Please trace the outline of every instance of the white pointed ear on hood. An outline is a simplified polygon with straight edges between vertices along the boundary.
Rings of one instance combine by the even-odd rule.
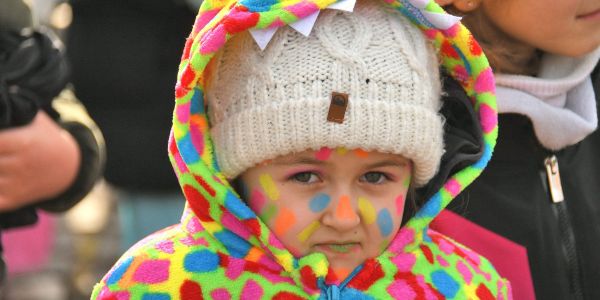
[[[425,10],[428,0],[405,0],[407,6],[420,10],[425,19],[436,28],[444,30],[448,29],[461,20],[461,17],[446,14],[429,12]],[[320,12],[320,10],[299,20],[288,25],[300,33],[305,36],[309,36]],[[264,50],[276,32],[278,28],[268,28],[264,29],[251,29],[250,33],[253,38],[261,50]],[[326,9],[334,9],[349,12],[353,12],[357,0],[340,0],[328,6]]]

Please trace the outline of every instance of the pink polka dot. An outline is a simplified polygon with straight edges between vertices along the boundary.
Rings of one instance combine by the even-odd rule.
[[[455,179],[450,179],[444,186],[445,189],[450,193],[452,197],[456,197],[460,192],[461,190],[461,186],[459,182]]]
[[[224,226],[242,238],[247,240],[250,237],[251,233],[248,228],[229,212],[224,210],[221,220]]]
[[[296,4],[284,8],[296,16],[300,19],[312,14],[317,11],[319,9],[317,5],[313,3],[309,2],[305,2],[303,1]]]
[[[263,290],[261,286],[254,281],[252,280],[248,280],[242,290],[240,299],[245,300],[252,300],[261,298],[263,295]]]
[[[455,249],[455,246],[444,239],[440,239],[438,245],[440,250],[446,254],[447,255],[449,255],[453,253]]]
[[[223,24],[219,24],[211,30],[206,32],[201,38],[201,46],[200,53],[204,55],[210,53],[218,51],[222,47],[226,41],[226,32]]]
[[[277,18],[267,27],[270,28],[278,28],[286,25],[279,17],[275,17]]]
[[[231,299],[231,295],[230,294],[226,289],[222,288],[220,289],[216,289],[211,292],[211,295],[212,299],[226,300],[230,300]]]
[[[146,283],[151,284],[163,282],[169,279],[169,270],[170,260],[151,260],[142,262],[135,272],[133,276],[133,280],[140,283]]]
[[[436,258],[439,263],[442,267],[448,267],[449,265],[449,264],[445,258],[439,255]]]
[[[480,105],[479,114],[482,124],[482,128],[485,133],[488,133],[492,131],[496,126],[498,121],[496,111],[493,109],[488,105],[484,103]]]
[[[414,299],[416,298],[416,294],[414,290],[403,280],[398,280],[391,284],[387,289],[388,293],[395,299]]]
[[[215,9],[207,11],[206,11],[199,16],[196,21],[194,27],[198,30],[202,29],[210,20],[214,18],[214,16],[221,10],[219,9]]]
[[[333,150],[327,147],[324,147],[315,153],[315,158],[318,160],[324,161],[328,159],[329,159],[330,156]]]
[[[177,105],[176,109],[176,113],[178,121],[182,123],[186,123],[189,121],[190,113],[190,102],[187,102],[187,103],[179,105]]]
[[[192,142],[192,143],[197,150],[199,154],[203,153],[204,147],[204,137],[202,131],[202,129],[198,126],[194,124],[190,127],[190,134]]]
[[[410,272],[416,261],[416,258],[414,254],[406,253],[402,253],[390,259],[397,267],[400,272]]]
[[[225,274],[229,279],[234,280],[238,278],[242,273],[244,269],[245,263],[245,261],[237,258],[230,257],[229,260],[229,264],[225,272]]]
[[[490,92],[494,92],[495,88],[494,77],[491,68],[487,68],[480,73],[475,82],[475,91],[478,93]]]
[[[444,30],[445,35],[449,37],[455,37],[459,31],[460,27],[460,23],[456,23],[456,24],[449,28],[450,29]]]
[[[172,254],[174,253],[173,242],[169,240],[164,240],[166,241],[162,241],[155,245],[155,248],[165,253]]]
[[[471,272],[467,266],[461,261],[457,261],[459,262],[456,265],[456,267],[458,271],[461,275],[467,284],[470,284],[473,276]]]
[[[413,229],[406,227],[402,227],[399,231],[396,236],[392,242],[388,247],[388,250],[395,253],[401,252],[404,248],[406,246],[414,241],[415,236],[414,229]]]
[[[187,224],[186,228],[188,232],[192,234],[195,233],[202,231],[203,228],[196,217],[193,217]]]
[[[428,39],[432,39],[435,38],[435,37],[438,32],[438,30],[434,29],[428,29],[423,31],[426,36]],[[391,0],[389,1],[393,2],[393,0]]]

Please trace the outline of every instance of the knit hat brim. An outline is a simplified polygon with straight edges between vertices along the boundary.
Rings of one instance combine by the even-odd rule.
[[[443,139],[442,120],[437,113],[419,106],[402,103],[393,103],[351,98],[345,120],[342,124],[327,122],[328,103],[327,99],[304,99],[300,101],[274,101],[268,106],[255,107],[230,116],[210,130],[215,142],[215,151],[222,154],[218,157],[218,164],[228,178],[235,178],[246,170],[262,162],[265,157],[275,158],[284,153],[296,153],[308,150],[317,150],[314,146],[334,148],[340,147],[385,153],[399,153],[412,160],[415,166],[414,181],[417,186],[421,186],[434,176],[439,166],[439,160],[430,157],[441,157],[443,150]],[[303,128],[297,128],[300,123]]]

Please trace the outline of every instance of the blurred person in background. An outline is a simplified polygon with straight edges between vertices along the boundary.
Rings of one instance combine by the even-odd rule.
[[[38,31],[33,28],[30,9],[20,0],[1,0],[0,5],[0,230],[34,224],[38,218],[36,210],[41,209],[52,212],[62,212],[73,206],[87,194],[101,175],[104,163],[104,145],[102,137],[95,124],[68,87],[68,69],[58,43],[48,32]],[[4,277],[6,266],[1,258],[2,248],[0,243],[0,283]]]
[[[510,280],[514,299],[600,299],[600,208],[600,132],[597,127],[600,108],[600,0],[435,0],[450,11],[463,17],[462,21],[472,32],[490,61],[495,78],[498,111],[499,137],[493,156],[483,174],[449,206],[455,211],[461,213],[447,229],[463,231],[461,236],[450,236],[455,240],[486,256],[502,274]],[[448,235],[448,231],[436,229]],[[451,95],[454,90],[445,90]]]
[[[170,118],[173,107],[173,86],[182,47],[193,22],[195,14],[189,2],[172,0],[70,0],[74,17],[67,31],[67,54],[72,64],[73,80],[78,97],[82,99],[102,130],[107,144],[107,164],[105,178],[116,191],[122,239],[122,249],[126,249],[139,239],[158,229],[178,222],[185,202],[182,196],[166,154],[166,143],[171,124]]]

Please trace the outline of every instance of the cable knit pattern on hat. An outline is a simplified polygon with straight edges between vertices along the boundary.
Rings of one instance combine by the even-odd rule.
[[[415,180],[418,185],[426,183],[436,172],[443,151],[442,120],[438,113],[441,104],[439,98],[440,91],[438,69],[433,49],[426,41],[422,33],[405,19],[393,15],[398,13],[370,1],[357,3],[356,13],[327,10],[321,13],[310,36],[306,37],[290,28],[280,29],[264,51],[260,50],[247,32],[234,37],[215,58],[213,73],[208,90],[210,120],[219,166],[225,175],[232,178],[258,163],[286,154],[324,147],[342,147],[399,154],[411,159],[415,165]],[[332,91],[350,94],[348,107],[343,124],[328,122],[327,116]]]

